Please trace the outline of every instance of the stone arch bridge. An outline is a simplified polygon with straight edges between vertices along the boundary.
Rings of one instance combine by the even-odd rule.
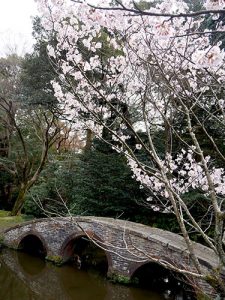
[[[72,254],[69,250],[68,246],[70,242],[84,236],[90,240],[105,251],[108,262],[108,276],[120,276],[130,279],[137,269],[149,262],[163,261],[174,264],[179,268],[185,269],[190,271],[194,270],[184,239],[179,235],[163,230],[127,221],[115,219],[99,217],[66,217],[62,218],[39,219],[23,223],[10,228],[6,230],[3,235],[3,242],[5,246],[16,249],[20,248],[21,243],[26,237],[31,236],[38,238],[41,242],[45,251],[46,259],[59,262],[66,262]],[[213,252],[208,248],[202,245],[195,243],[195,250],[198,257],[203,268],[209,269],[217,267],[217,260]],[[188,277],[189,281],[196,290],[200,289],[212,295],[213,293],[209,285],[202,281]]]

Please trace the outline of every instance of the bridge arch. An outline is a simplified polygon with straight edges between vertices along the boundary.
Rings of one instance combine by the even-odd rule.
[[[171,296],[172,294],[177,295],[182,294],[182,299],[189,299],[189,295],[190,296],[196,295],[193,286],[188,277],[185,276],[178,272],[173,271],[164,267],[158,263],[150,260],[143,263],[132,265],[131,270],[130,277],[132,282],[137,285],[144,288],[149,288],[158,292],[163,293],[167,296]]]
[[[44,238],[37,232],[35,231],[28,231],[21,236],[18,242],[17,249],[22,250],[33,255],[38,256],[45,258],[46,257],[48,252],[48,248]]]
[[[72,234],[65,239],[60,250],[60,255],[64,263],[71,260],[76,261],[78,267],[82,266],[82,263],[91,263],[92,257],[95,261],[95,263],[98,267],[98,262],[105,264],[103,273],[104,271],[105,275],[112,266],[112,259],[110,254],[106,246],[104,241],[92,231],[85,232],[81,231]],[[95,251],[93,258],[90,252],[91,251]],[[102,262],[97,260],[102,259]]]

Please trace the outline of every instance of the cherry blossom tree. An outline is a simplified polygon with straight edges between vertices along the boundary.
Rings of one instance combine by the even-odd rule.
[[[204,10],[192,12],[186,3],[181,0],[162,1],[158,4],[150,1],[150,9],[141,10],[137,4],[118,0],[113,8],[105,1],[94,7],[83,2],[60,0],[37,0],[43,14],[42,23],[46,30],[55,31],[56,47],[48,46],[48,53],[59,75],[57,81],[52,82],[56,97],[67,111],[77,128],[88,128],[101,139],[103,129],[109,131],[113,137],[112,147],[126,156],[127,162],[140,185],[148,190],[149,196],[146,200],[153,209],[175,214],[194,266],[193,276],[200,277],[212,285],[220,295],[225,295],[225,285],[221,275],[224,271],[225,259],[223,240],[225,213],[224,197],[225,193],[225,170],[223,166],[225,161],[224,149],[221,145],[225,124],[225,104],[224,83],[225,79],[224,54],[221,43],[225,28],[220,18],[225,12],[225,0],[208,0],[204,2]],[[206,245],[212,249],[218,258],[218,269],[205,272],[202,268],[196,255],[189,232],[189,228],[199,234]],[[199,190],[206,198],[207,213],[199,219],[192,215],[190,208],[184,199],[184,195],[193,190]],[[159,151],[155,136],[160,130],[165,132],[164,152]],[[205,28],[204,23],[210,16],[215,21],[216,27],[212,30]],[[213,150],[211,157],[205,152],[203,140],[207,140]],[[221,130],[221,136],[216,138],[210,133]],[[210,236],[207,230],[213,226],[215,235]],[[136,147],[131,147],[130,138],[135,139]],[[140,153],[144,153],[148,160],[143,160]],[[103,56],[107,46],[111,51]],[[212,38],[215,33],[218,38]]]

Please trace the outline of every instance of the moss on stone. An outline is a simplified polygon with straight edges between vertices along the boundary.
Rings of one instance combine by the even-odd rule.
[[[61,266],[63,264],[63,260],[61,256],[53,255],[49,256],[48,255],[45,259],[48,261],[49,261],[58,266]]]
[[[4,237],[0,235],[0,251],[4,246]]]
[[[218,283],[216,278],[215,275],[208,274],[205,278],[206,282],[208,282],[211,286],[215,287],[213,286],[217,286]]]
[[[197,296],[197,300],[211,300],[213,299],[209,296],[199,292],[198,294],[197,292],[196,298]]]
[[[130,277],[124,275],[118,274],[114,274],[116,273],[112,274],[109,276],[108,277],[110,281],[114,283],[118,283],[126,285],[131,284],[132,282],[130,278]]]

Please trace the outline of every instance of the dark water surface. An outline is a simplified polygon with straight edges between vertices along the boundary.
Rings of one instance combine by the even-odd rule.
[[[67,266],[57,267],[38,258],[25,253],[4,249],[0,254],[0,300],[159,300],[172,299],[183,300],[183,296],[169,297],[164,291],[164,295],[144,289],[129,287],[114,284],[97,274],[96,272],[79,270],[72,266]]]

